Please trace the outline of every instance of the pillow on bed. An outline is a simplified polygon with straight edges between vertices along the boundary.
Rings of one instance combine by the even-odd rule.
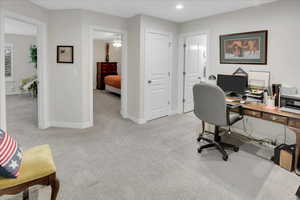
[[[19,174],[20,167],[21,165],[22,155],[22,151],[15,140],[11,137],[4,131],[0,129],[0,176],[7,178],[16,178]]]

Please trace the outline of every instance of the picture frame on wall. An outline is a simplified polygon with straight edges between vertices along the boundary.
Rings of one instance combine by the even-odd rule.
[[[220,36],[220,64],[248,64],[263,65],[267,65],[268,47],[268,30],[263,30],[261,31],[248,32],[223,35]]]
[[[72,46],[57,46],[57,63],[73,64],[74,62],[74,47]]]

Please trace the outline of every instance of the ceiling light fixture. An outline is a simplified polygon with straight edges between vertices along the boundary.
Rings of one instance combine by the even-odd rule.
[[[181,4],[177,4],[176,7],[177,10],[181,10],[185,7]]]
[[[112,42],[113,47],[119,48],[122,47],[122,38],[120,35],[116,37]]]
[[[122,41],[120,40],[114,40],[112,44],[114,46],[112,47],[120,48],[122,45]]]

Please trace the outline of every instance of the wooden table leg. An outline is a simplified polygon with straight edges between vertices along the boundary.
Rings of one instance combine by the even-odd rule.
[[[290,128],[296,135],[296,145],[295,160],[295,173],[300,176],[300,168],[299,170],[300,162],[299,164],[300,160],[300,129],[290,127]]]

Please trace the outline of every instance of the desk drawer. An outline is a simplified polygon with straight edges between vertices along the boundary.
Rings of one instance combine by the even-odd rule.
[[[286,125],[288,121],[287,118],[288,117],[284,117],[276,115],[265,113],[263,113],[262,118],[269,121],[273,121],[279,123],[284,124]]]
[[[244,110],[244,115],[250,116],[258,118],[261,118],[262,113],[257,111],[248,110]]]
[[[300,128],[300,119],[291,119],[290,117],[288,124],[288,126],[296,128]]]

